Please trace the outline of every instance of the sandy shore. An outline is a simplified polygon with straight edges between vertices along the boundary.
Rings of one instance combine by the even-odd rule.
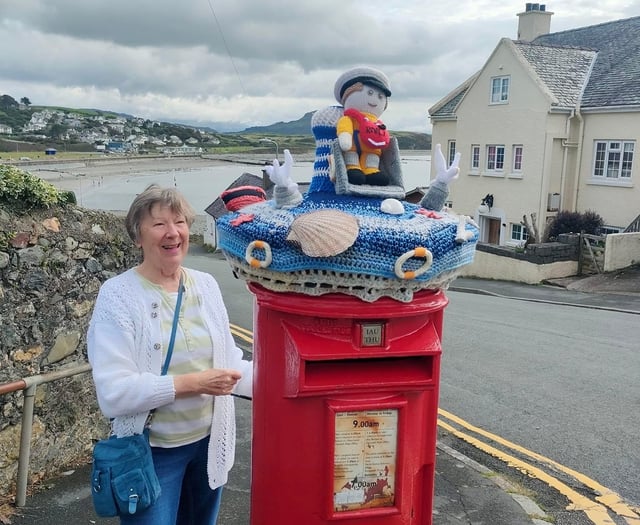
[[[264,154],[228,154],[224,155],[209,155],[202,157],[177,156],[173,157],[106,157],[77,161],[35,161],[22,163],[19,167],[49,182],[59,189],[74,191],[81,205],[85,203],[88,192],[101,192],[104,187],[111,185],[135,185],[136,177],[147,177],[152,173],[165,174],[173,171],[182,173],[212,167],[225,165],[229,166],[238,165],[238,175],[245,170],[258,174],[265,163],[273,161]],[[197,206],[197,218],[190,231],[195,234],[202,234],[206,229],[206,217]],[[107,198],[104,202],[93,206],[120,215],[126,214],[124,210],[111,207],[113,202]],[[302,162],[312,162],[313,154],[299,156]],[[216,199],[217,194],[212,194],[210,200]]]
[[[181,171],[225,164],[230,161],[220,158],[186,157],[110,157],[78,161],[32,162],[19,167],[50,182],[60,189],[77,190],[81,180],[97,182],[107,177],[118,176],[134,177],[139,174],[156,172]]]

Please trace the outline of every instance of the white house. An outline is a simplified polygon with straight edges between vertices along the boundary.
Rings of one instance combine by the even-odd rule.
[[[529,236],[520,222],[535,213],[537,229],[543,233],[546,223],[561,210],[583,212],[591,210],[603,217],[607,232],[636,231],[640,209],[640,166],[634,155],[640,135],[640,16],[556,33],[549,33],[552,13],[542,4],[526,4],[525,12],[519,13],[518,40],[502,38],[481,69],[429,109],[434,144],[441,143],[451,160],[457,150],[462,154],[460,178],[450,186],[450,199],[456,211],[474,217],[481,228],[481,241],[500,245],[518,244]]]

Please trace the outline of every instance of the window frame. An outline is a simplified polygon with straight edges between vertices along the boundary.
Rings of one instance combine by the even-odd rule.
[[[491,77],[490,84],[490,94],[489,101],[490,105],[505,104],[509,103],[510,87],[511,84],[510,79],[510,75],[499,76]]]
[[[526,242],[529,238],[529,234],[527,228],[523,225],[519,223],[510,223],[509,234],[509,244],[518,244]],[[517,233],[517,236],[514,236],[514,233]],[[520,231],[516,232],[516,229]]]
[[[505,150],[505,146],[502,144],[487,144],[485,149],[486,153],[486,163],[485,161],[486,174],[490,176],[504,176]]]
[[[470,160],[471,164],[470,168],[472,172],[477,173],[480,169],[480,156],[481,148],[480,144],[471,144],[471,151]]]
[[[636,141],[623,139],[601,140],[599,139],[594,141],[592,169],[591,172],[592,182],[604,184],[630,184],[632,181],[633,165]]]
[[[522,166],[523,164],[523,160],[524,146],[521,144],[513,145],[512,162],[512,171],[515,173],[521,173],[523,170]]]
[[[452,164],[455,158],[456,148],[456,140],[449,140],[447,145],[448,151],[447,150],[448,166]]]

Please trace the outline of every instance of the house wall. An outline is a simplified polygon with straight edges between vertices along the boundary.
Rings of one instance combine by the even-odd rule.
[[[217,248],[217,232],[215,219],[211,216],[207,214],[206,217],[206,225],[203,234],[203,242],[207,247]]]
[[[583,114],[585,121],[583,146],[580,169],[580,179],[577,196],[577,211],[582,212],[589,210],[594,210],[603,218],[606,225],[624,227],[628,226],[640,213],[640,112],[635,112],[603,114]],[[592,177],[594,158],[594,140],[636,140],[631,181],[621,184],[612,183],[608,185],[606,181],[594,181]]]
[[[604,272],[610,272],[633,265],[640,264],[640,233],[622,233],[620,234],[610,234],[606,236],[605,247]]]
[[[510,238],[511,223],[521,223],[523,214],[536,213],[539,230],[543,230],[547,217],[555,214],[547,212],[548,193],[561,192],[564,155],[562,141],[567,135],[566,123],[568,114],[549,114],[550,100],[541,87],[528,72],[515,54],[508,39],[504,39],[494,52],[475,82],[466,94],[456,111],[457,119],[455,123],[437,121],[433,122],[433,143],[441,143],[446,155],[446,146],[449,140],[455,139],[457,151],[462,154],[460,178],[450,186],[450,198],[456,211],[472,216],[480,225],[484,236],[483,219],[500,219],[500,244],[505,244]],[[491,78],[510,75],[510,96],[507,104],[490,104]],[[486,147],[490,144],[505,145],[505,163],[503,172],[487,172],[486,167]],[[523,172],[512,173],[514,145],[524,145]],[[471,149],[474,144],[480,145],[480,170],[471,170]],[[478,210],[481,200],[487,194],[494,195],[494,207],[485,213]]]

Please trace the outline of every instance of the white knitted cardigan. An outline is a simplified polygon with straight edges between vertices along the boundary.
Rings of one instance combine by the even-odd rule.
[[[157,313],[161,298],[159,291],[144,289],[135,270],[131,269],[104,282],[98,294],[87,336],[88,356],[91,365],[99,405],[104,415],[112,419],[112,433],[120,437],[142,432],[149,410],[172,402],[176,399],[172,376],[161,376],[162,344],[160,317]],[[240,371],[243,376],[235,391],[245,395],[252,395],[252,363],[242,359],[242,352],[236,345],[230,330],[228,316],[218,284],[211,275],[199,271],[187,269],[194,286],[184,293],[196,293],[204,313],[204,320],[213,340],[213,360],[216,368],[232,368]],[[209,485],[214,489],[226,483],[228,472],[233,464],[235,452],[235,408],[232,396],[218,396],[215,401],[208,460]]]

